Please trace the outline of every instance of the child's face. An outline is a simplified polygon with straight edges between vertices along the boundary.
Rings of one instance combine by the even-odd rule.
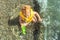
[[[22,9],[23,14],[24,12],[24,16],[27,16],[25,17],[30,16],[31,7],[27,5],[25,5]]]

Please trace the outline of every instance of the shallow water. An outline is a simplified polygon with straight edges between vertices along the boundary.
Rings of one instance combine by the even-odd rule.
[[[60,40],[59,36],[60,36],[60,5],[59,5],[60,4],[60,0],[46,0],[45,2],[41,0],[41,1],[40,0],[37,0],[40,1],[39,3],[41,3],[42,2],[43,5],[44,5],[44,7],[43,6],[41,8],[43,7],[44,10],[45,10],[45,12],[43,11],[43,16],[44,18],[43,18],[43,23],[46,28],[45,28],[45,35],[44,35],[44,40]],[[44,9],[45,7],[46,9]],[[47,5],[45,6],[45,5]],[[46,3],[45,2],[46,2]],[[45,4],[44,3],[45,3]]]
[[[33,26],[32,27],[29,27],[27,28],[27,34],[26,35],[23,35],[21,34],[21,29],[20,29],[20,26],[18,22],[18,15],[19,15],[20,9],[22,7],[23,4],[28,4],[31,5],[32,7],[34,7],[34,4],[33,3],[34,1],[31,1],[30,0],[28,1],[28,0],[25,0],[25,1],[24,0],[0,0],[0,40],[60,40],[60,5],[59,4],[60,4],[60,0],[36,0],[37,1],[37,6],[38,6],[37,8],[39,7],[38,12],[40,12],[40,14],[43,20],[42,25],[40,25],[40,27],[33,27]],[[40,4],[38,5],[38,4]],[[36,6],[36,5],[35,6]],[[40,6],[40,7],[39,6]],[[36,30],[35,30],[36,29]]]

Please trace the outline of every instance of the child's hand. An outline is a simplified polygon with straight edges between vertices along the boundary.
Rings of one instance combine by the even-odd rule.
[[[42,22],[42,20],[40,16],[37,12],[34,12],[34,16],[32,22],[36,23],[37,22]]]

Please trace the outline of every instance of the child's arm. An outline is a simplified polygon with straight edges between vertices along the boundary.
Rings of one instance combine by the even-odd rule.
[[[19,22],[21,26],[23,25],[26,26],[30,23],[28,23],[24,22],[20,16],[19,18]]]
[[[36,18],[37,16],[37,21],[43,22],[42,21],[42,20],[40,16],[36,11],[35,14]]]
[[[32,22],[36,23],[37,22],[42,22],[42,20],[40,16],[37,12],[34,11],[34,15],[32,21]]]
[[[23,21],[21,17],[19,17],[19,22],[21,26],[21,29],[23,34],[26,34],[26,26],[25,26]]]

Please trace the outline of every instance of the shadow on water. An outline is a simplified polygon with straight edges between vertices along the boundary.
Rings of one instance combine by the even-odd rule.
[[[42,24],[38,23],[35,23],[34,27],[35,29],[33,32],[34,40],[38,40],[40,33],[40,25]]]
[[[35,11],[39,13],[41,8],[37,0],[33,0],[34,7],[34,11]]]
[[[40,33],[40,23],[35,23],[34,28],[35,26],[35,30],[33,32],[34,40],[38,40]],[[34,11],[38,12],[39,14],[40,12],[40,8],[41,8],[37,0],[33,0],[34,7]]]
[[[18,25],[19,30],[21,30],[21,28],[19,22],[19,16],[15,17],[17,18],[11,19],[9,17],[8,24],[10,26],[11,26],[14,25],[12,26]]]

